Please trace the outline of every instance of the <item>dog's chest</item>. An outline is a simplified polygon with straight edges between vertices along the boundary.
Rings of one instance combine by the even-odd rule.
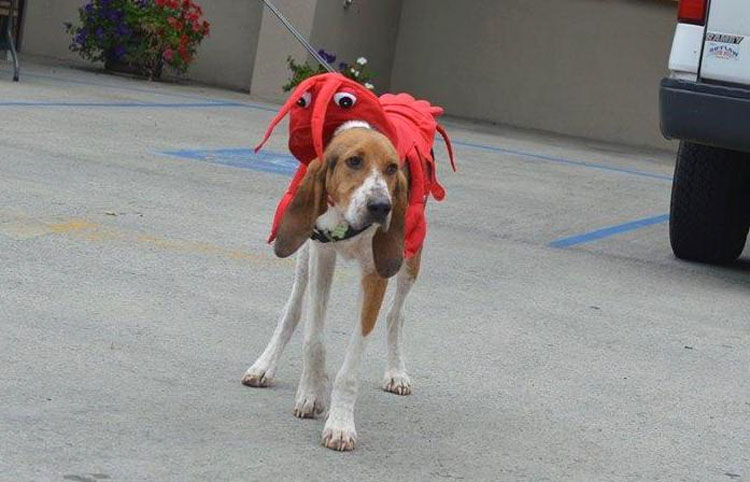
[[[372,239],[375,233],[376,227],[372,226],[357,236],[347,240],[330,243],[336,251],[338,255],[347,260],[356,260],[365,267],[374,267],[374,263],[372,249]]]
[[[334,249],[338,255],[349,261],[356,260],[366,269],[374,269],[374,263],[372,249],[372,239],[377,228],[376,226],[372,226],[360,234],[350,239],[327,243],[320,243],[317,241],[310,241],[318,244],[321,248],[330,249]],[[336,209],[332,207],[317,219],[315,224],[316,228],[325,231],[332,231],[345,220]]]

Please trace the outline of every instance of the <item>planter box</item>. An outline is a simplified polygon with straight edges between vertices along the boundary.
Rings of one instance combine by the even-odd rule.
[[[111,72],[133,76],[142,78],[146,78],[150,80],[157,80],[161,78],[163,67],[163,63],[160,61],[153,70],[149,69],[147,66],[128,63],[111,59],[106,60],[104,65],[105,69]]]

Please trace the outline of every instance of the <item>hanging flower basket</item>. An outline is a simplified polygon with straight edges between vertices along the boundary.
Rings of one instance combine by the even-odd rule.
[[[202,7],[191,0],[88,0],[79,10],[80,25],[66,24],[67,31],[72,37],[71,50],[78,53],[85,59],[104,63],[108,70],[137,75],[152,79],[159,79],[165,65],[177,73],[185,73],[195,57],[198,45],[209,34],[210,25],[203,17]]]

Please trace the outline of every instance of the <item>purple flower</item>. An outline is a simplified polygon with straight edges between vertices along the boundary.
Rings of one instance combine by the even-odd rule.
[[[137,0],[136,2],[139,7],[141,8],[145,8],[149,6],[150,0]]]
[[[81,46],[83,46],[86,42],[86,40],[88,36],[88,31],[84,29],[81,29],[77,34],[75,38],[75,43]]]
[[[97,39],[101,41],[104,37],[105,35],[104,30],[100,27],[98,27],[95,32],[95,35]]]
[[[94,8],[93,4],[89,3],[90,4],[85,5],[84,10],[87,14],[92,14]]]
[[[125,46],[121,45],[118,45],[114,48],[113,53],[116,59],[119,60],[123,58],[127,52],[127,50]]]
[[[349,65],[343,62],[340,62],[339,65],[339,70],[342,71],[347,70],[348,66]]]
[[[116,31],[116,35],[120,37],[128,37],[131,35],[132,31],[128,25],[124,23],[121,23],[117,26]]]
[[[119,22],[123,17],[123,12],[119,10],[110,10],[106,15],[108,19],[109,20],[113,22]]]
[[[326,52],[324,49],[320,49],[319,51],[318,49],[318,53],[328,64],[335,62],[336,58],[334,54]]]

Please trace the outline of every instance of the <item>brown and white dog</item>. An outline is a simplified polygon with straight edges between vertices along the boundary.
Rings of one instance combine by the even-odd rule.
[[[389,278],[396,275],[397,287],[387,315],[387,354],[383,390],[400,395],[411,394],[411,383],[405,367],[401,343],[405,300],[418,275],[421,252],[403,263],[404,241],[404,217],[407,206],[408,170],[399,168],[399,156],[388,138],[358,120],[341,126],[327,146],[323,158],[311,161],[304,179],[284,216],[274,248],[277,255],[284,257],[298,251],[293,289],[277,326],[264,352],[243,376],[243,385],[266,388],[272,381],[283,350],[300,321],[305,291],[309,287],[309,304],[304,332],[303,367],[293,412],[298,418],[311,418],[329,409],[321,441],[328,448],[341,451],[354,450],[357,437],[354,420],[354,407],[357,395],[360,362],[367,339],[375,326]],[[325,316],[337,256],[356,261],[361,269],[361,309],[349,343],[343,364],[334,381],[329,403],[323,336]],[[314,232],[326,235],[341,229],[343,225],[352,232],[364,231],[348,239],[331,242],[310,240]]]

